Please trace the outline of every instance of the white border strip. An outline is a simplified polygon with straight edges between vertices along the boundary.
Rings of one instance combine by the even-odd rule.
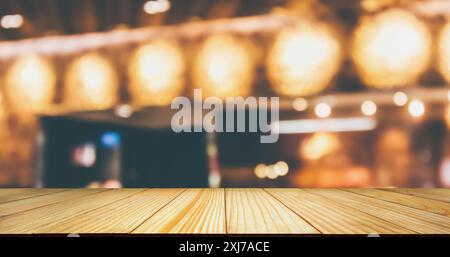
[[[375,129],[377,125],[376,119],[367,117],[367,118],[362,117],[362,118],[355,117],[353,118],[311,119],[297,120],[292,120],[278,121],[271,124],[271,129],[272,133],[287,134],[311,133],[320,132],[344,132],[365,131],[369,131]]]

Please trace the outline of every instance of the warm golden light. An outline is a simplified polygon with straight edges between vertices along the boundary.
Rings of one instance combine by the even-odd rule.
[[[444,118],[448,129],[450,130],[450,105],[449,105],[446,107],[445,114]]]
[[[266,177],[266,172],[267,166],[264,164],[259,164],[255,166],[255,171],[254,169],[255,174],[258,178],[262,179]]]
[[[0,93],[0,128],[3,124],[3,122],[6,116],[6,112],[3,100],[3,96],[1,92]]]
[[[111,63],[107,59],[96,53],[89,53],[78,58],[69,68],[66,78],[65,99],[68,104],[73,107],[83,109],[103,109],[111,107],[117,100],[118,81],[117,76]]]
[[[408,106],[408,111],[412,117],[418,117],[422,116],[425,112],[425,107],[424,103],[421,100],[415,99],[411,101]]]
[[[141,47],[136,51],[129,67],[130,87],[131,93],[135,101],[141,105],[166,105],[170,104],[173,98],[179,95],[183,92],[185,80],[185,66],[183,54],[179,46],[169,41],[161,40],[147,44]]]
[[[305,96],[317,93],[321,91],[329,85],[332,79],[339,69],[341,61],[341,47],[339,42],[327,26],[320,24],[311,24],[306,22],[302,22],[294,28],[290,28],[283,31],[278,35],[269,53],[266,65],[269,79],[273,89],[277,94],[292,96]]]
[[[353,39],[352,56],[360,75],[362,79],[367,85],[380,88],[399,86],[406,86],[414,83],[427,68],[429,64],[431,53],[431,35],[425,24],[409,12],[399,9],[391,9],[378,14],[373,17],[365,17],[356,30]]]
[[[318,104],[317,104],[314,110],[316,115],[320,118],[325,118],[330,116],[332,109],[331,111],[331,106],[325,103],[320,103]]]
[[[143,8],[144,11],[149,14],[156,14],[166,12],[171,8],[171,2],[168,0],[151,0],[144,3]]]
[[[274,164],[273,168],[275,172],[278,176],[283,176],[287,175],[288,171],[289,171],[289,167],[287,163],[283,161],[278,161],[278,162]]]
[[[122,104],[117,106],[116,106],[114,110],[116,116],[123,118],[129,118],[132,116],[134,109],[133,111],[133,107],[127,104]]]
[[[444,78],[449,82],[450,82],[450,20],[443,28],[440,33],[438,44],[439,50],[439,64],[438,62],[439,69]]]
[[[317,160],[332,152],[336,150],[340,147],[340,143],[338,138],[335,134],[327,133],[316,133],[311,136],[307,138],[301,143],[299,151],[303,159],[308,160]]]
[[[372,101],[367,101],[369,100],[365,101],[361,104],[361,110],[363,114],[367,116],[371,116],[375,114],[377,110],[377,105]]]
[[[235,96],[244,96],[250,94],[254,76],[254,72],[255,66],[250,46],[244,41],[229,35],[220,34],[222,35],[215,35],[208,37],[201,47],[196,57],[193,72],[193,78],[194,88],[203,88],[203,96],[216,96],[220,97]]]
[[[15,109],[21,110],[42,111],[46,109],[51,103],[55,94],[55,88],[56,78],[54,68],[48,61],[43,58],[36,55],[26,55],[28,56],[23,56],[16,60],[8,70],[6,74],[6,81],[5,94]]]
[[[407,103],[408,99],[408,97],[406,93],[402,92],[398,91],[400,92],[396,92],[393,96],[393,100],[395,105],[399,106],[403,106]]]
[[[15,29],[20,28],[23,24],[24,20],[22,15],[18,14],[14,14],[12,15],[7,15],[3,16],[0,20],[0,24],[2,28],[7,29]]]
[[[275,166],[273,165],[268,165],[266,168],[266,174],[267,178],[271,179],[275,179],[279,176],[275,169]]]
[[[306,99],[302,98],[296,98],[293,102],[293,108],[297,111],[303,111],[307,109],[308,107],[308,103]]]
[[[278,162],[272,165],[268,165],[261,163],[255,166],[254,172],[256,176],[260,179],[268,178],[271,179],[275,179],[280,176],[286,176],[289,170],[289,167],[287,163],[283,161],[278,161]]]

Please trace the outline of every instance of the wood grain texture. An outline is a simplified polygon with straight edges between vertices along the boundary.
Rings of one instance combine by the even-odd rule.
[[[326,197],[346,206],[369,214],[397,225],[408,229],[418,233],[429,234],[446,234],[450,233],[450,218],[429,212],[420,210],[373,198],[337,189],[318,189],[314,190],[308,189],[304,189],[308,192]]]
[[[133,231],[133,233],[197,233],[222,234],[226,232],[225,223],[225,202],[224,189],[188,189],[180,195]]]
[[[243,233],[256,234],[260,233],[307,234],[312,234],[319,233],[317,230],[296,214],[262,189],[226,189],[227,232],[231,234],[239,234]]]
[[[129,233],[154,214],[181,193],[184,189],[149,189],[111,203],[105,206],[65,219],[54,222],[38,228],[35,232],[40,233]]]
[[[443,202],[430,199],[425,199],[417,196],[411,195],[390,191],[375,189],[346,189],[344,190],[359,194],[386,201],[399,204],[434,213],[444,215],[450,218],[450,203]]]
[[[0,189],[0,203],[15,201],[28,198],[35,197],[41,195],[43,195],[64,191],[63,189],[44,189],[24,188],[17,188],[13,189]]]
[[[25,198],[20,201],[16,200],[3,203],[0,203],[0,217],[1,217],[21,212],[56,203],[69,200],[102,191],[105,191],[100,189],[96,190],[89,190],[79,189],[77,190],[55,191],[52,193],[41,194],[37,194],[33,197]]]
[[[287,189],[265,189],[271,194],[307,221],[322,233],[327,234],[409,234],[414,232],[378,218],[352,208],[348,208],[327,198],[309,193],[303,190]]]
[[[415,189],[403,188],[399,189],[395,188],[397,189],[383,189],[383,190],[396,192],[406,194],[412,195],[420,197],[427,199],[429,199],[446,202],[450,202],[450,189],[444,189],[440,188],[438,189],[434,189],[414,188]]]
[[[140,189],[121,189],[119,190],[111,190],[98,192],[67,201],[45,206],[16,214],[7,216],[0,218],[0,231],[3,233],[15,234],[19,233],[24,234],[39,233],[39,228],[44,226],[50,224],[79,215],[96,208],[100,208],[126,197],[128,197],[144,190]],[[97,189],[85,189],[86,191],[93,190],[98,191]]]
[[[398,234],[450,234],[449,204],[447,200],[448,190],[444,189],[294,189],[100,189],[1,189],[0,194],[0,234],[61,233],[157,233],[256,234],[260,233],[269,234]]]

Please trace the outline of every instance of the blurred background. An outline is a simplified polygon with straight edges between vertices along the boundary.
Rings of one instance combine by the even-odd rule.
[[[354,187],[450,187],[450,1],[444,0],[210,0],[1,0],[0,5],[0,187]],[[173,133],[170,127],[172,98],[182,95],[192,97],[193,88],[202,88],[204,96],[280,96],[279,142],[272,144],[260,144],[258,133]]]

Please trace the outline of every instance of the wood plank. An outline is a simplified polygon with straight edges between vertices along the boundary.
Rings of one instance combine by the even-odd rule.
[[[42,195],[50,194],[60,192],[66,190],[64,189],[46,189],[26,188],[15,188],[11,189],[0,189],[0,203],[4,203],[34,197]]]
[[[222,234],[226,232],[225,227],[225,200],[224,189],[188,189],[138,227],[133,233],[195,233]]]
[[[404,194],[412,195],[420,197],[439,201],[448,202],[450,203],[450,189],[431,189],[417,188],[413,189],[407,188],[390,188],[388,189],[382,189],[384,190],[396,192]]]
[[[347,191],[367,196],[374,198],[391,202],[411,207],[438,214],[444,215],[450,218],[450,203],[443,202],[430,199],[427,199],[412,195],[404,194],[396,192],[376,189],[344,189]]]
[[[325,234],[403,234],[405,233],[410,234],[414,232],[398,226],[394,224],[370,215],[337,203],[324,197],[315,195],[299,189],[280,189],[265,189],[271,194],[321,232]]]
[[[245,233],[256,234],[261,233],[280,234],[315,234],[320,232],[318,231],[295,213],[262,189],[226,189],[226,200],[227,230],[229,234],[241,234]]]
[[[94,210],[56,222],[40,227],[37,231],[40,233],[130,233],[138,226],[153,215],[160,209],[185,190],[183,189],[150,189],[138,193],[110,204]]]
[[[73,199],[100,192],[106,189],[76,189],[78,190],[56,191],[54,193],[40,194],[37,193],[35,197],[27,198],[20,200],[12,201],[0,204],[0,217],[17,213],[52,204]]]
[[[39,228],[63,220],[76,216],[97,208],[100,208],[119,200],[141,192],[144,189],[118,189],[116,190],[109,190],[75,199],[58,203],[51,205],[42,207],[0,218],[0,233],[4,233],[15,234],[20,233],[24,234],[39,233]]]
[[[337,202],[379,218],[416,232],[418,233],[433,234],[443,234],[450,233],[450,218],[444,216],[413,208],[357,194],[337,189],[303,189],[314,194],[323,196],[336,201]]]
[[[29,192],[32,189],[26,188],[0,188],[0,203],[4,201],[10,201],[7,199],[4,198],[12,195],[21,194]]]
[[[405,233],[450,234],[450,205],[446,200],[450,190],[444,189],[300,189],[119,189],[115,190],[99,189],[1,189],[0,195],[0,223],[0,233],[164,233],[255,234],[259,233],[278,234],[324,233],[329,234],[401,234]]]

